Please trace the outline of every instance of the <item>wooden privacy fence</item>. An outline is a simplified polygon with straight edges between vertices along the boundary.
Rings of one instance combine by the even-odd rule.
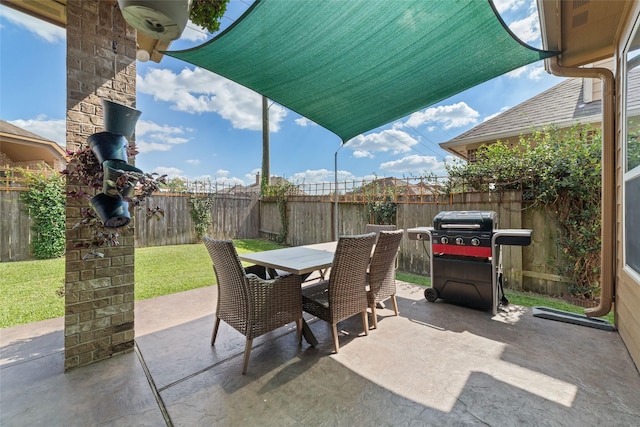
[[[402,229],[432,225],[433,218],[439,211],[454,210],[495,210],[498,214],[500,228],[530,228],[534,230],[532,245],[523,248],[507,246],[503,248],[504,273],[509,287],[554,295],[566,293],[566,279],[557,275],[558,264],[563,261],[558,244],[558,228],[555,222],[550,220],[543,209],[524,209],[519,191],[498,195],[491,193],[469,193],[457,194],[420,204],[412,203],[397,203],[396,226]],[[274,238],[282,232],[282,222],[276,201],[259,200],[257,194],[216,194],[213,199],[212,224],[207,233],[211,237],[228,239],[265,237]],[[165,210],[164,220],[145,220],[143,215],[137,214],[135,230],[136,247],[143,247],[198,243],[189,207],[189,194],[158,194],[146,200],[148,208],[158,206]],[[295,246],[332,240],[336,221],[335,206],[332,200],[319,196],[290,196],[287,200],[288,226],[286,244]],[[32,259],[29,253],[30,231],[31,222],[16,191],[1,191],[0,208],[0,262]],[[399,257],[399,270],[429,276],[429,244],[404,238],[401,245]],[[370,220],[366,203],[340,201],[338,205],[337,225],[339,234],[358,234],[364,232],[365,226]],[[205,194],[196,197],[210,197]]]
[[[165,213],[164,218],[159,220],[152,219],[146,220],[141,214],[136,217],[135,238],[136,247],[146,247],[197,243],[198,240],[193,221],[190,214],[189,202],[190,194],[169,194],[165,195],[155,195],[145,201],[147,207],[161,207]],[[216,194],[213,198],[213,205],[211,210],[212,224],[207,232],[208,236],[219,239],[257,238],[259,234],[259,207],[257,194],[251,195]],[[210,197],[204,193],[192,197]]]
[[[134,238],[136,247],[146,247],[197,243],[198,241],[189,208],[189,193],[175,195],[163,194],[154,195],[145,201],[147,207],[161,207],[165,213],[164,218],[146,220],[142,209],[137,213]],[[257,238],[259,234],[259,207],[257,195],[234,195],[220,194],[215,196],[212,211],[212,224],[207,233],[211,237],[223,239],[246,238]],[[26,211],[25,203],[20,200],[20,191],[0,191],[0,262],[29,260],[34,258],[30,255],[31,228],[31,220]],[[197,195],[194,197],[208,197],[205,195]]]
[[[520,191],[499,194],[470,192],[452,195],[423,203],[397,203],[396,224],[400,230],[424,226],[432,226],[435,215],[442,211],[467,210],[490,210],[498,212],[498,228],[533,229],[532,245],[525,247],[503,246],[503,270],[506,283],[512,288],[552,295],[566,294],[566,279],[555,274],[562,259],[558,241],[558,228],[556,222],[550,219],[543,208],[524,208]],[[288,199],[287,208],[289,220],[286,244],[296,246],[332,240],[336,217],[334,203],[329,200],[311,196],[293,196]],[[413,241],[405,237],[401,244],[399,256],[399,270],[415,274],[430,276],[429,242]],[[370,221],[366,203],[360,202],[339,202],[337,218],[339,235],[364,233],[365,225]],[[276,202],[263,200],[260,204],[260,229],[262,238],[277,236],[281,231],[280,216]]]

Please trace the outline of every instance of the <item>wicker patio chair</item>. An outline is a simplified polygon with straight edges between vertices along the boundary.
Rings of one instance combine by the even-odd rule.
[[[369,306],[371,310],[373,322],[373,327],[377,329],[377,324],[376,305],[390,297],[396,317],[398,313],[396,297],[395,268],[395,262],[398,250],[404,231],[399,230],[395,231],[381,231],[378,238],[371,260],[369,268],[367,297]]]
[[[393,231],[397,229],[397,225],[390,225],[370,224],[366,224],[365,229],[365,233],[375,232],[376,234],[376,239],[377,239],[381,231]]]
[[[338,353],[339,347],[337,323],[359,313],[361,314],[365,334],[368,335],[366,280],[367,268],[370,260],[371,252],[375,239],[375,233],[354,236],[340,236],[330,271],[329,279],[303,288],[302,293],[303,310],[331,324],[335,354]]]
[[[246,337],[242,374],[246,374],[253,339],[293,321],[296,322],[298,343],[301,343],[302,322],[301,283],[300,276],[289,275],[270,280],[263,280],[254,274],[245,272],[231,240],[215,240],[204,236],[204,243],[213,262],[213,268],[217,280],[218,298],[215,322],[210,344],[214,346],[221,319]]]

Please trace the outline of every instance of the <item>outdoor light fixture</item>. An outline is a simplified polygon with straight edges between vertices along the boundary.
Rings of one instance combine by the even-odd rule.
[[[141,62],[147,62],[150,58],[150,54],[147,50],[143,49],[139,48],[141,49],[137,49],[136,54],[136,59]]]

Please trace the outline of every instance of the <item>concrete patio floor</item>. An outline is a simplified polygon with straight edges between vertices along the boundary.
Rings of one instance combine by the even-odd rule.
[[[255,340],[247,375],[240,375],[245,338],[223,322],[215,348],[209,345],[216,295],[215,286],[136,302],[136,351],[63,373],[63,318],[0,330],[0,426],[13,426],[357,426],[489,425],[494,426],[640,426],[640,376],[617,333],[532,317],[531,310],[513,305],[496,315],[439,302],[427,303],[420,287],[398,281],[399,317],[388,309],[379,310],[379,328],[364,336],[359,316],[341,323],[340,352],[333,355],[329,325],[313,318],[309,324],[321,344],[316,348],[297,344],[294,330],[287,326]]]

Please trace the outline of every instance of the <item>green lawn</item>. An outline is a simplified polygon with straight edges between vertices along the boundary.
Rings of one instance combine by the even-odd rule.
[[[64,316],[64,303],[61,295],[64,284],[64,258],[58,259],[4,263],[0,263],[0,276],[2,280],[0,287],[0,328]],[[211,261],[204,245],[200,244],[168,246],[136,249],[135,268],[135,299],[139,300],[207,286],[216,283]],[[560,300],[535,294],[507,291],[507,297],[512,304],[527,306],[541,305],[582,314],[584,310]],[[272,242],[248,239],[234,242],[239,253],[252,252],[282,247]],[[397,279],[403,281],[430,287],[430,278],[398,272]],[[613,323],[613,316],[611,312],[606,319]]]

